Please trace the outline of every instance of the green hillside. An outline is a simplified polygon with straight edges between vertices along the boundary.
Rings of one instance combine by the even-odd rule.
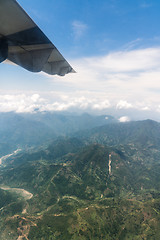
[[[89,137],[92,142],[94,137],[89,134],[86,141],[79,140],[75,138],[60,138],[50,144],[47,148],[43,148],[33,152],[21,153],[7,162],[6,166],[0,168],[0,182],[1,186],[9,186],[11,190],[1,190],[4,194],[9,194],[9,202],[2,203],[0,226],[0,239],[17,239],[19,235],[24,239],[104,239],[120,240],[118,239],[160,239],[160,233],[159,227],[160,223],[160,172],[159,149],[156,144],[147,142],[143,145],[137,144],[134,139],[127,144],[121,144],[118,146],[108,146],[104,144],[87,144]],[[15,189],[26,190],[28,195],[33,197],[26,199],[25,195],[21,194]],[[113,132],[113,137],[118,133]]]
[[[160,127],[159,123],[149,120],[145,121],[124,123],[109,123],[103,126],[97,127],[91,130],[78,132],[72,137],[63,136],[53,140],[47,146],[47,143],[40,147],[32,148],[26,151],[22,151],[3,160],[0,169],[0,239],[4,240],[25,239],[110,239],[114,240],[125,239],[154,239],[156,240],[160,238],[160,230],[159,230],[160,218],[160,151],[159,147],[160,139],[159,135],[160,131]],[[20,115],[18,122],[23,122]],[[31,142],[26,134],[26,141]],[[19,141],[14,134],[12,137]],[[42,130],[41,134],[45,134]],[[39,127],[37,124],[37,131]]]
[[[138,146],[142,147],[148,145],[152,145],[158,147],[160,143],[160,123],[150,120],[146,120],[144,121],[140,121],[121,123],[116,123],[108,124],[103,126],[97,127],[87,131],[81,131],[76,133],[75,135],[80,138],[86,141],[86,139],[90,142],[96,142],[102,144],[106,144],[110,146],[121,145],[132,143],[136,144]]]

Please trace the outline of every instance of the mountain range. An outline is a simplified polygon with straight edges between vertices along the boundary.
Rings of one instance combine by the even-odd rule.
[[[60,136],[67,136],[76,132],[80,130],[89,129],[116,121],[117,120],[110,116],[93,116],[86,113],[81,115],[65,113],[54,113],[46,112],[29,114],[31,113],[19,113],[9,112],[7,113],[0,113],[0,157],[10,153],[19,148],[26,148],[35,146],[39,146],[43,144],[48,144],[49,141]]]
[[[7,157],[3,160],[0,169],[0,210],[1,214],[0,221],[0,239],[10,240],[19,239],[69,239],[94,239],[118,240],[137,239],[151,239],[156,240],[160,238],[160,232],[159,228],[160,222],[160,140],[159,136],[160,130],[160,123],[150,120],[122,123],[120,123],[111,117],[109,122],[94,124],[87,129],[87,125],[82,128],[73,126],[74,131],[69,133],[61,134],[56,133],[54,137],[36,146],[31,144],[32,148],[23,149],[15,154]],[[98,119],[106,119],[102,117],[93,117],[94,121]],[[34,116],[34,121],[37,121],[38,116]],[[92,115],[86,118],[92,119]]]

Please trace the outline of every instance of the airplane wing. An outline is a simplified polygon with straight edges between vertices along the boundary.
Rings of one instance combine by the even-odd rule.
[[[27,14],[17,2],[16,0],[0,0],[0,63],[6,59],[7,59],[18,65],[30,71],[34,72],[38,72],[42,71],[52,75],[56,74],[62,76],[66,74],[71,72],[75,72],[73,68],[70,65],[64,58],[58,50],[53,44]]]

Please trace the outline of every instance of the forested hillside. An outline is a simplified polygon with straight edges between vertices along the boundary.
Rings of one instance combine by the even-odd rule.
[[[160,132],[159,123],[148,120],[147,121],[124,123],[111,123],[105,126],[99,127],[86,131],[78,131],[73,137],[65,136],[52,140],[49,144],[23,151],[9,157],[2,162],[0,170],[0,195],[1,193],[0,210],[1,214],[0,221],[0,238],[7,240],[20,238],[25,239],[85,239],[109,239],[114,240],[133,239],[151,239],[156,240],[160,238],[160,164],[159,134]]]

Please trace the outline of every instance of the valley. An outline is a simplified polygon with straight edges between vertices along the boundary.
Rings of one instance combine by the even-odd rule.
[[[0,219],[0,239],[4,240],[37,239],[76,240],[80,239],[85,240],[91,239],[96,240],[100,239],[113,240],[136,240],[156,240],[160,238],[160,231],[159,229],[160,219],[160,140],[159,136],[160,130],[160,124],[150,120],[125,123],[118,123],[112,122],[86,130],[87,129],[80,130],[68,135],[55,137],[45,144],[25,149],[3,159],[0,170],[0,194],[1,198],[0,203],[1,214]]]
[[[1,165],[3,161],[4,161],[8,158],[15,155],[22,150],[20,149],[18,149],[13,152],[14,153],[8,154],[6,155],[1,157],[0,160],[0,165]]]

